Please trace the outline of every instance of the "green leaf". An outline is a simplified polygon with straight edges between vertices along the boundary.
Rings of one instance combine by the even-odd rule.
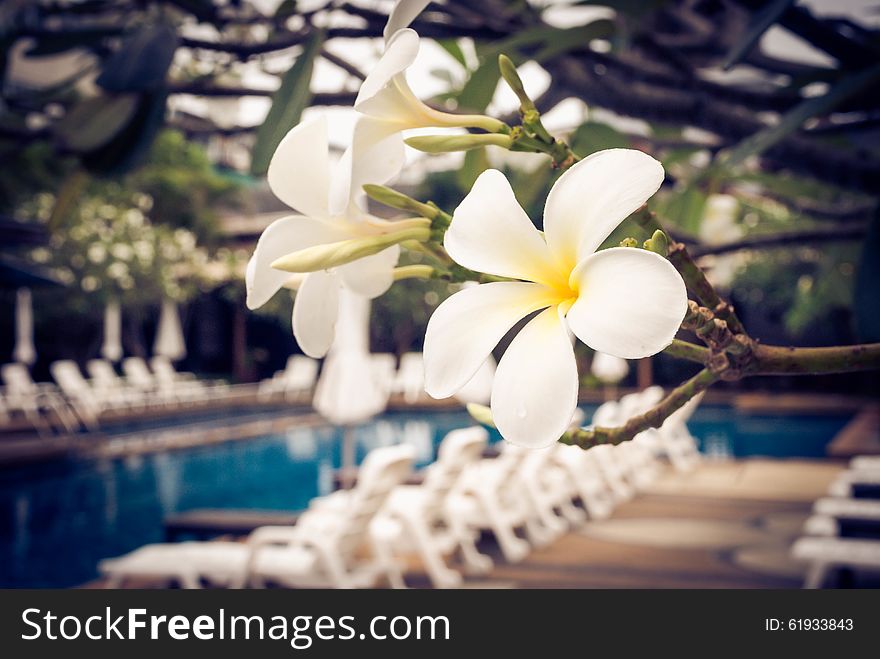
[[[541,166],[531,171],[515,170],[510,173],[513,188],[516,193],[516,197],[520,204],[531,218],[540,217],[546,195],[550,185],[551,179],[555,177],[558,171],[546,166]]]
[[[297,12],[297,0],[283,0],[278,6],[273,17],[278,21],[284,20],[296,14]]]
[[[467,68],[467,63],[466,58],[457,40],[453,39],[443,39],[436,42],[445,50],[458,62],[464,67]]]
[[[324,30],[315,32],[307,41],[301,53],[292,66],[283,76],[281,85],[272,98],[272,105],[263,124],[258,129],[252,153],[251,173],[260,176],[265,174],[272,156],[280,142],[289,130],[299,122],[303,111],[311,101],[312,95],[310,87],[315,60],[325,39]]]
[[[570,138],[570,143],[573,151],[583,157],[603,149],[629,147],[629,141],[623,134],[607,124],[591,121],[587,121],[580,125],[572,134]]]
[[[73,107],[55,127],[55,135],[62,148],[73,152],[86,153],[95,150],[108,143],[130,123],[139,108],[139,99],[137,94],[107,94],[86,99]]]
[[[774,0],[765,5],[760,11],[755,14],[746,34],[743,39],[733,46],[726,57],[722,65],[723,69],[729,69],[736,64],[749,53],[762,36],[781,16],[794,2],[794,0]]]
[[[854,293],[854,307],[856,328],[860,340],[867,342],[880,342],[880,307],[877,303],[877,292],[880,288],[880,214],[876,213],[869,229],[863,248],[856,278]]]
[[[179,43],[177,32],[170,26],[162,24],[143,27],[126,40],[120,48],[104,62],[101,73],[95,82],[105,90],[115,92],[155,91],[164,85],[167,73]]]
[[[456,181],[460,189],[464,192],[469,192],[478,176],[491,167],[486,152],[485,148],[482,148],[466,152],[463,165],[456,173]]]
[[[686,232],[694,234],[698,233],[703,216],[707,200],[706,193],[694,186],[689,186],[683,190],[675,193],[664,202],[659,210],[663,219],[667,219]]]
[[[482,62],[471,74],[461,91],[457,96],[458,110],[472,112],[483,112],[491,101],[500,80],[500,72],[496,61],[492,57],[487,57]]]
[[[544,45],[534,58],[538,62],[545,61],[571,50],[587,47],[590,41],[594,39],[609,39],[616,33],[616,26],[612,20],[600,19],[585,25],[562,29],[556,28],[551,30],[546,28],[529,31],[523,34],[527,36],[531,32],[530,38],[538,38]]]
[[[849,98],[880,83],[880,64],[851,74],[843,78],[824,95],[806,100],[785,114],[777,124],[762,130],[750,136],[731,149],[719,154],[718,163],[723,167],[736,166],[752,156],[759,155],[771,148],[790,134],[798,130],[806,120],[814,116],[827,113]]]

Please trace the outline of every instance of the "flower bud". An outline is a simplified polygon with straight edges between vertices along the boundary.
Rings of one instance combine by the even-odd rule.
[[[370,184],[365,184],[363,187],[364,192],[372,199],[392,208],[414,212],[421,216],[433,220],[439,212],[438,209],[428,204],[420,202],[402,193],[382,185]]]
[[[272,268],[294,273],[310,272],[332,268],[378,253],[391,246],[407,240],[427,240],[430,236],[430,228],[412,228],[397,232],[318,245],[291,253],[279,258],[271,264]]]
[[[619,242],[619,247],[628,247],[630,248],[638,246],[638,241],[631,237],[627,237]]]
[[[500,54],[498,58],[499,69],[502,77],[521,102],[521,109],[523,113],[535,110],[534,103],[525,91],[523,83],[512,60],[504,54]]]
[[[495,426],[491,411],[491,409],[487,406],[475,403],[468,403],[466,407],[468,412],[474,420],[483,425],[494,428]]]
[[[644,241],[643,245],[644,249],[651,251],[660,255],[661,256],[666,257],[668,253],[668,248],[669,242],[667,236],[663,231],[659,229],[655,231],[650,239]]]
[[[469,150],[489,145],[494,145],[509,149],[514,141],[509,135],[492,133],[484,134],[444,135],[417,136],[406,139],[406,144],[418,150],[429,153],[440,153]]]

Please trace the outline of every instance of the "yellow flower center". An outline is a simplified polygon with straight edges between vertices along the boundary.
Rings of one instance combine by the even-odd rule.
[[[552,291],[553,304],[558,305],[563,315],[567,313],[573,304],[577,301],[579,294],[579,282],[569,280],[571,279],[561,273],[545,283]]]

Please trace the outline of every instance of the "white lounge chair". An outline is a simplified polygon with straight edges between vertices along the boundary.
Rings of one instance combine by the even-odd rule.
[[[493,459],[484,459],[468,467],[456,487],[447,500],[446,509],[447,518],[457,536],[462,537],[485,529],[493,532],[506,560],[512,564],[521,560],[530,552],[530,543],[540,547],[554,540],[555,534],[542,525],[539,516],[526,492],[519,470],[525,457],[525,452],[502,450],[499,456]],[[518,528],[524,529],[526,540],[515,533]]]
[[[577,489],[566,471],[553,460],[555,453],[555,446],[537,449],[528,449],[506,443],[504,451],[523,451],[524,455],[518,472],[526,493],[530,498],[533,509],[537,512],[543,526],[550,531],[558,535],[563,533],[571,526],[577,526],[584,522],[587,516],[584,510],[574,505],[573,501],[577,495]]]
[[[804,525],[804,532],[809,535],[838,536],[842,525],[852,527],[853,524],[863,527],[862,531],[869,530],[871,535],[877,535],[880,541],[880,501],[871,499],[857,499],[841,497],[826,497],[816,501],[813,508],[813,513],[806,521]]]
[[[76,416],[56,386],[48,383],[35,383],[25,365],[20,363],[9,363],[0,367],[0,375],[5,386],[3,394],[8,414],[21,413],[42,436],[53,428],[53,421],[57,420],[65,430],[72,433],[80,427]]]
[[[687,423],[703,399],[703,393],[699,393],[668,417],[659,430],[659,437],[661,441],[661,448],[675,469],[682,472],[692,471],[702,460],[696,440],[687,427]]]
[[[112,404],[107,400],[101,400],[83,375],[78,365],[73,360],[60,360],[50,364],[50,371],[53,378],[70,403],[83,425],[90,430],[95,431],[99,426],[99,415]]]
[[[214,585],[236,587],[276,584],[289,587],[322,587],[349,588],[371,586],[385,573],[385,567],[374,553],[365,557],[361,550],[370,543],[369,526],[393,489],[407,478],[412,468],[413,452],[410,446],[400,445],[372,450],[360,468],[358,484],[349,492],[348,505],[341,507],[316,506],[306,511],[295,525],[262,527],[252,532],[246,543],[232,542],[196,542],[149,545],[119,558],[101,561],[99,569],[108,579],[108,587],[116,587],[129,578],[151,578],[179,584],[186,588],[200,588],[203,581]]]
[[[376,384],[382,389],[383,393],[388,394],[393,392],[397,369],[397,361],[395,355],[388,353],[372,353],[370,357]]]
[[[211,400],[228,389],[228,385],[225,381],[219,380],[204,381],[199,379],[192,373],[177,371],[170,359],[164,356],[158,355],[150,358],[150,367],[153,373],[154,377],[160,388],[166,388],[174,392],[179,398],[188,402],[203,402]]]
[[[86,370],[89,376],[93,388],[99,396],[108,399],[114,399],[133,408],[144,408],[157,402],[146,392],[132,385],[117,373],[112,363],[105,359],[90,359],[86,364]]]
[[[462,581],[461,573],[447,566],[444,557],[459,549],[468,572],[482,572],[491,566],[491,560],[477,551],[472,532],[457,536],[446,517],[446,502],[467,466],[479,460],[488,440],[488,434],[481,426],[450,431],[439,446],[437,460],[426,469],[423,482],[419,485],[402,485],[395,488],[384,508],[370,526],[375,548],[387,566],[392,585],[396,588],[406,587],[395,556],[404,551],[415,551],[423,564],[435,588],[458,587]]]
[[[319,368],[319,362],[305,355],[291,355],[286,362],[285,369],[276,372],[272,378],[262,381],[259,386],[258,395],[263,398],[268,398],[274,395],[282,395],[288,402],[295,402],[309,400],[316,384]]]
[[[402,394],[406,402],[411,404],[419,401],[424,394],[424,365],[422,353],[409,352],[402,355],[397,373],[393,384],[392,393]]]
[[[870,472],[880,472],[880,455],[861,455],[851,458],[849,465],[849,470],[853,471]]]
[[[592,459],[587,456],[587,451],[575,446],[557,444],[553,458],[567,473],[589,518],[594,520],[608,518],[615,507],[614,497]]]
[[[856,489],[860,486],[867,486],[873,488],[880,488],[880,471],[866,470],[847,470],[839,475],[829,486],[828,494],[835,497],[851,497]]]
[[[850,539],[828,537],[804,537],[795,542],[791,550],[793,558],[810,563],[805,582],[803,587],[812,589],[821,588],[825,583],[830,572],[835,569],[844,569],[863,570],[871,572],[880,572],[880,540]]]
[[[127,381],[146,395],[164,405],[180,402],[180,395],[171,387],[162,385],[153,375],[142,357],[127,357],[122,362],[122,368]]]

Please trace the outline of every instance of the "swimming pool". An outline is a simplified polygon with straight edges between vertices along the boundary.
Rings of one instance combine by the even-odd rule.
[[[333,472],[341,463],[341,431],[327,427],[291,429],[285,433],[182,450],[107,460],[68,460],[0,470],[0,587],[66,587],[81,584],[96,577],[96,563],[102,558],[119,555],[144,544],[162,540],[162,519],[170,514],[195,508],[247,508],[294,510],[306,507],[310,499],[331,490]],[[702,406],[689,425],[707,453],[717,454],[820,457],[833,435],[847,422],[849,416],[748,416],[725,407]],[[390,413],[356,430],[357,461],[373,448],[405,441],[415,445],[419,467],[432,462],[437,444],[449,430],[469,425],[470,419],[465,412],[434,412],[426,413]]]

